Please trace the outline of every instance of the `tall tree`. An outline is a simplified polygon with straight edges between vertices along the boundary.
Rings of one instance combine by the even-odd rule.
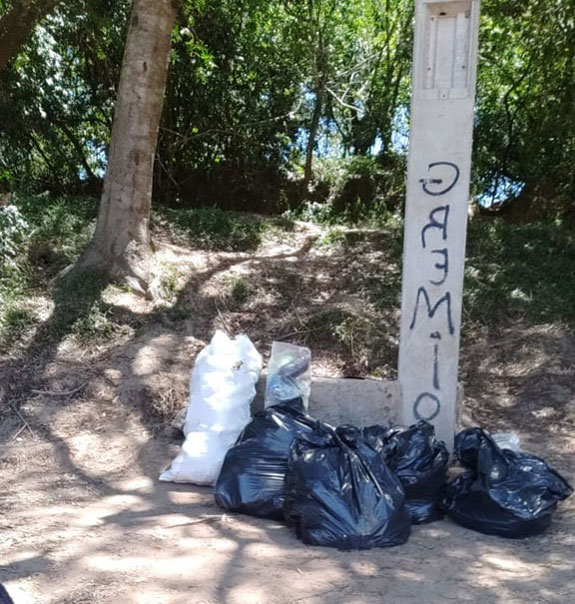
[[[49,14],[61,0],[19,0],[10,10],[0,17],[0,71],[4,69],[33,31],[36,24]]]
[[[133,289],[151,296],[151,254],[149,225],[152,191],[153,165],[158,136],[158,130],[164,98],[172,31],[176,13],[175,0],[134,0],[123,60],[108,158],[108,164],[95,233],[91,242],[76,269],[94,268],[104,271],[112,278],[127,282]]]

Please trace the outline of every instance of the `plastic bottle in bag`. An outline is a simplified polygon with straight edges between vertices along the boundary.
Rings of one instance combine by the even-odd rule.
[[[311,351],[307,348],[283,342],[273,342],[270,360],[268,366],[268,373],[265,394],[265,408],[298,398],[302,400],[306,410],[308,406],[311,384]]]

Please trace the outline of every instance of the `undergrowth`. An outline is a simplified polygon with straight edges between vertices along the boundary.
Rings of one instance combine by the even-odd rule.
[[[567,227],[555,224],[537,224],[525,225],[507,224],[499,220],[471,222],[469,226],[463,302],[463,314],[464,328],[468,330],[477,325],[500,326],[515,320],[534,323],[541,322],[575,324],[575,237]],[[386,252],[386,264],[377,275],[370,275],[368,286],[370,299],[380,308],[399,307],[401,287],[401,232],[398,228],[388,240],[382,239],[381,244]]]
[[[122,333],[131,326],[114,316],[114,309],[103,302],[104,283],[91,275],[83,280],[53,286],[53,279],[63,268],[76,260],[91,236],[97,211],[97,200],[89,198],[55,198],[40,196],[15,200],[17,211],[3,222],[14,236],[9,245],[4,244],[5,256],[0,268],[0,348],[7,351],[34,327],[42,328],[44,337],[70,335],[84,343]],[[498,220],[480,221],[469,224],[463,312],[464,328],[468,333],[476,325],[495,326],[504,325],[511,321],[575,323],[575,237],[566,227],[555,224],[512,225]],[[350,258],[362,258],[356,277],[359,287],[353,287],[378,311],[399,309],[401,284],[402,227],[388,219],[386,229],[366,230],[330,226],[317,242],[318,248],[339,250]],[[275,230],[286,233],[294,226],[289,220],[271,219],[208,208],[196,210],[158,209],[154,219],[186,245],[204,249],[248,252],[256,250],[266,236]],[[336,340],[354,351],[365,346],[360,341],[375,334],[378,326],[343,318],[334,322],[324,321],[310,332],[315,334],[317,329],[329,331]],[[228,300],[238,309],[257,296],[258,289],[246,275],[229,282]],[[164,297],[170,303],[176,300],[179,290],[179,274],[176,267],[164,267],[160,282]],[[40,319],[38,312],[40,298],[55,307],[49,320]],[[366,258],[371,251],[379,254],[377,266]]]
[[[208,207],[206,208],[179,210],[163,208],[158,211],[156,220],[166,220],[173,237],[181,244],[201,249],[244,252],[256,250],[262,242],[263,235],[269,227],[267,222],[260,218]]]

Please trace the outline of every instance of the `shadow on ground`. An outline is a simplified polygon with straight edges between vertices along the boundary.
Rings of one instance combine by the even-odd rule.
[[[178,446],[156,427],[185,403],[187,378],[194,356],[216,327],[247,332],[264,353],[274,338],[311,344],[319,368],[339,373],[367,371],[356,359],[365,353],[359,337],[381,338],[380,366],[393,365],[396,312],[392,306],[393,288],[387,312],[369,304],[370,281],[378,266],[388,266],[391,281],[397,269],[384,263],[390,252],[383,242],[370,251],[360,245],[344,245],[326,253],[318,252],[317,235],[306,231],[254,256],[231,254],[195,255],[167,245],[165,257],[187,267],[189,274],[170,309],[139,311],[119,303],[109,308],[136,328],[125,337],[79,352],[66,339],[71,324],[88,311],[101,292],[96,285],[80,307],[60,305],[20,358],[7,360],[1,367],[4,404],[0,469],[3,482],[0,507],[0,580],[18,595],[17,603],[81,604],[101,601],[123,603],[308,604],[406,602],[572,602],[575,594],[571,555],[575,544],[575,511],[571,502],[564,505],[547,535],[523,541],[507,541],[470,532],[447,521],[415,528],[408,544],[396,548],[365,552],[344,552],[304,546],[282,524],[221,513],[215,506],[209,489],[158,483],[157,477]],[[516,430],[533,451],[547,458],[572,481],[575,463],[573,362],[575,358],[574,335],[561,326],[521,326],[485,331],[462,351],[467,405],[477,420],[491,428]],[[367,322],[381,319],[381,333],[372,334]],[[326,317],[341,330],[325,335]]]

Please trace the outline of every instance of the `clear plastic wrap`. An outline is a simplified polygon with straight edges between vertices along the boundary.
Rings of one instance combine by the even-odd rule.
[[[304,407],[307,411],[311,386],[311,351],[307,348],[283,342],[273,342],[270,360],[268,366],[268,373],[265,394],[265,408],[298,398],[302,399]]]

